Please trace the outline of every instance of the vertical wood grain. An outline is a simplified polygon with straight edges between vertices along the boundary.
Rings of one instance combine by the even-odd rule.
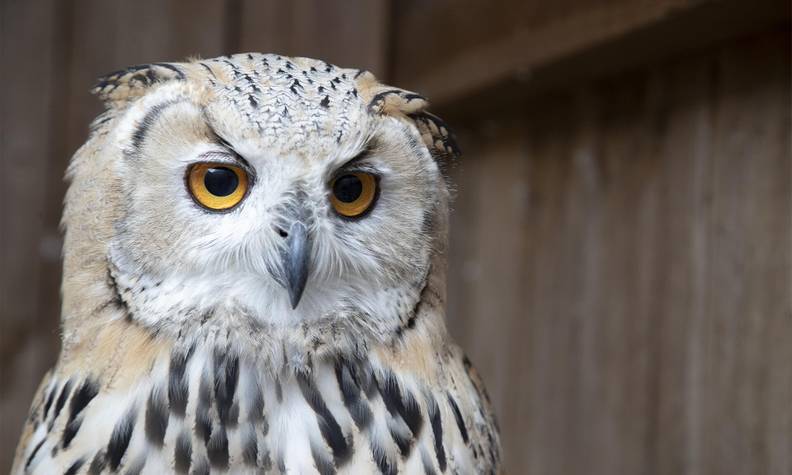
[[[381,78],[387,77],[388,0],[299,0],[288,2],[273,0],[242,0],[239,51],[252,51],[319,58],[343,67],[368,69]]]
[[[792,199],[792,160],[790,156],[790,50],[787,37],[778,36],[754,40],[743,48],[725,49],[719,53],[716,66],[717,94],[713,124],[711,228],[709,299],[710,306],[704,367],[704,398],[700,409],[711,432],[720,436],[707,438],[705,465],[709,473],[739,472],[754,473],[789,473],[792,441],[792,372],[789,368],[792,355],[792,285],[790,280]]]
[[[452,233],[449,325],[485,376],[501,419],[507,467],[512,473],[788,473],[790,469],[792,377],[789,367],[792,329],[792,264],[790,257],[792,206],[789,93],[789,48],[784,31],[730,43],[699,54],[565,90],[514,107],[525,112],[466,126],[468,151],[455,173],[458,189]]]
[[[58,39],[57,2],[45,0],[26,2],[3,2],[1,7],[2,37],[2,116],[0,150],[2,157],[2,188],[4,195],[0,220],[0,236],[2,261],[0,265],[0,316],[2,323],[0,343],[0,418],[4,427],[0,432],[0,471],[10,466],[14,447],[33,392],[38,384],[38,378],[55,359],[57,346],[57,334],[53,328],[58,316],[45,313],[48,300],[57,299],[57,290],[41,286],[47,279],[48,264],[58,260],[59,248],[50,238],[47,219],[48,199],[46,188],[53,133],[52,109],[56,101],[54,86],[57,81],[57,52],[56,43]],[[18,38],[25,38],[30,49],[14,47]]]
[[[66,52],[70,57],[67,73],[69,84],[68,99],[69,126],[65,160],[84,142],[90,122],[103,108],[97,99],[90,96],[89,91],[100,75],[132,65],[161,61],[182,61],[189,57],[212,57],[227,53],[227,29],[235,27],[226,22],[227,2],[206,0],[194,1],[185,0],[118,2],[110,2],[99,0],[75,0],[71,22],[72,40]]]

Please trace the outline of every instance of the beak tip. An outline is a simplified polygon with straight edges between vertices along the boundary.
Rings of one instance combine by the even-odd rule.
[[[308,235],[307,228],[301,222],[296,222],[290,227],[281,256],[282,260],[282,272],[280,282],[288,292],[290,304],[293,310],[297,308],[301,299],[307,281],[309,269],[310,241]]]

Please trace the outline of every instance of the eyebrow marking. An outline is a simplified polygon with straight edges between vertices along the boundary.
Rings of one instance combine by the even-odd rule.
[[[146,113],[135,130],[132,135],[132,145],[131,156],[139,156],[141,149],[150,129],[157,121],[164,111],[172,106],[187,101],[183,98],[173,99],[159,103],[151,107]]]
[[[244,164],[249,166],[249,163],[242,157],[240,153],[236,151],[229,141],[222,137],[212,125],[210,118],[205,108],[201,108],[201,114],[204,120],[204,123],[208,129],[211,137],[210,138],[217,145],[225,149],[238,160]]]
[[[211,151],[200,155],[199,158],[220,157],[227,158],[231,160],[221,160],[224,161],[235,162],[247,171],[251,180],[255,179],[255,168],[225,139],[218,133],[212,125],[210,118],[205,108],[201,107],[201,115],[205,125],[209,131],[209,139],[215,143],[218,147],[225,149],[225,153]]]

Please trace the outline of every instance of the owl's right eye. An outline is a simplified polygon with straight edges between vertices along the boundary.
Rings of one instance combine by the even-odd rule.
[[[188,188],[193,199],[200,205],[207,209],[215,211],[222,211],[231,209],[241,202],[248,190],[248,174],[240,167],[223,163],[196,163],[189,168],[187,178]]]

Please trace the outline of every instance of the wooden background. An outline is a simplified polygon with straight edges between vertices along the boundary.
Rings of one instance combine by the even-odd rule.
[[[0,306],[0,472],[9,467],[21,423],[39,378],[57,357],[60,220],[64,168],[101,106],[87,92],[97,75],[131,64],[252,50],[319,57],[343,65],[369,68],[382,78],[430,96],[437,112],[455,126],[466,154],[453,171],[457,194],[452,221],[449,327],[484,375],[501,422],[507,469],[515,474],[792,474],[792,169],[790,73],[790,9],[788,1],[684,0],[571,0],[560,2],[505,0],[302,0],[298,1],[212,0],[2,0],[2,130]]]

